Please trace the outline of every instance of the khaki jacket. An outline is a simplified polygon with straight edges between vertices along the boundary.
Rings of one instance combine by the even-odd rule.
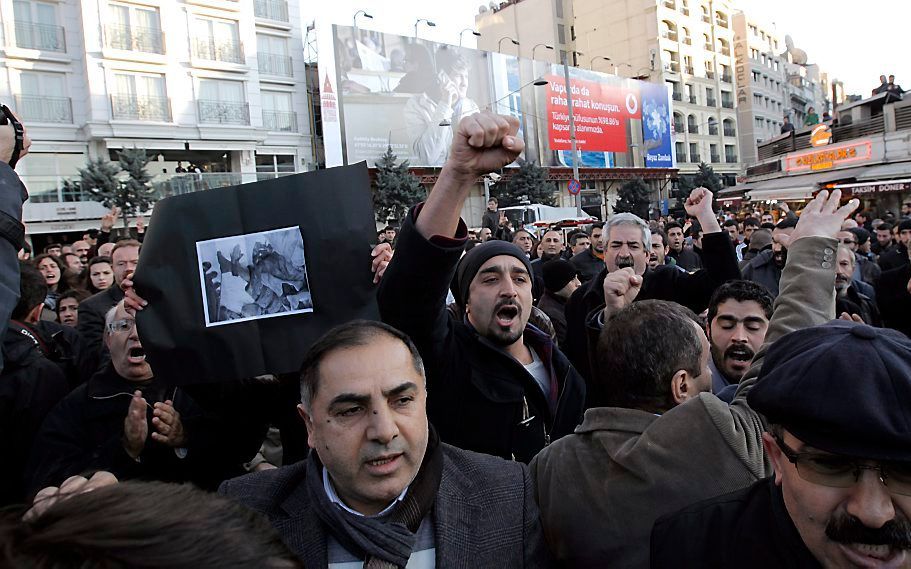
[[[595,408],[587,410],[583,422],[574,432],[546,448],[530,463],[546,537],[546,541],[562,567],[648,568],[649,564],[649,536],[656,518],[696,502],[741,489],[771,474],[771,467],[764,455],[762,443],[763,424],[760,416],[748,406],[746,396],[755,384],[768,346],[779,338],[798,329],[822,324],[834,318],[834,258],[837,242],[833,239],[816,237],[800,239],[792,244],[766,340],[740,384],[730,406],[707,392],[659,416],[641,410],[620,408]]]

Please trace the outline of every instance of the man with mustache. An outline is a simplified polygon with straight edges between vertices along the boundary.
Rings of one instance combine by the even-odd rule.
[[[334,327],[310,347],[301,366],[299,414],[306,425],[310,452],[304,461],[226,481],[219,491],[267,516],[290,549],[302,559],[306,567],[350,568],[469,567],[494,569],[547,567],[549,560],[527,470],[523,464],[461,450],[441,442],[428,421],[427,402],[443,393],[426,389],[424,362],[410,338],[384,323],[360,320]],[[406,223],[401,234],[404,246],[409,231]]]
[[[532,267],[523,250],[511,243],[494,240],[475,247],[461,257],[468,231],[459,214],[478,177],[513,162],[525,146],[517,136],[518,120],[510,116],[480,113],[464,118],[457,128],[449,158],[426,202],[413,208],[403,223],[395,255],[385,269],[377,298],[382,320],[412,337],[426,364],[428,387],[433,396],[428,403],[428,414],[443,441],[461,448],[527,462],[549,442],[574,431],[584,409],[584,381],[547,335],[528,323],[532,308]],[[544,235],[548,254],[558,254],[563,240],[556,231]],[[463,315],[453,318],[444,303],[450,286]],[[374,270],[387,261],[388,255],[375,250]]]
[[[759,284],[744,280],[728,281],[716,290],[709,304],[706,326],[706,334],[711,347],[712,390],[723,400],[730,401],[733,397],[733,391],[726,397],[721,395],[723,389],[729,386],[739,384],[764,340],[772,314],[774,300],[766,289]]]
[[[796,221],[788,217],[777,224],[772,232],[772,246],[770,250],[763,251],[758,254],[742,269],[743,279],[753,281],[762,285],[770,291],[774,298],[779,295],[779,283],[782,271],[786,263],[788,246],[790,242],[790,237],[796,226]]]
[[[721,229],[712,207],[712,193],[704,188],[695,188],[685,203],[686,214],[697,219],[703,231],[702,243],[703,247],[704,269],[691,273],[683,272],[677,267],[666,265],[649,268],[648,263],[652,249],[650,228],[641,218],[629,213],[614,214],[604,225],[604,268],[599,275],[575,291],[566,306],[567,336],[564,348],[573,365],[588,381],[592,376],[586,318],[596,309],[605,304],[605,296],[613,293],[610,275],[624,268],[632,268],[633,272],[642,279],[641,289],[636,300],[651,299],[675,301],[698,313],[705,310],[714,290],[727,280],[741,278],[731,239]],[[599,405],[594,394],[589,394],[588,407]]]
[[[858,314],[864,322],[872,326],[882,326],[879,311],[872,297],[875,293],[873,287],[855,279],[855,264],[856,260],[855,253],[843,245],[839,245],[836,257],[836,276],[835,280],[836,300],[836,313]]]
[[[911,564],[911,412],[911,339],[895,331],[842,320],[786,334],[767,350],[757,384],[746,399],[752,408],[766,417],[767,425],[761,441],[775,473],[743,490],[701,502],[657,521],[652,534],[652,567],[656,569],[697,567],[780,568],[904,568]],[[861,381],[852,370],[863,370]]]
[[[666,233],[668,237],[668,246],[669,248],[667,256],[674,260],[675,264],[688,271],[694,271],[702,268],[702,261],[699,255],[694,249],[694,246],[685,246],[685,236],[683,227],[675,221],[666,226]]]

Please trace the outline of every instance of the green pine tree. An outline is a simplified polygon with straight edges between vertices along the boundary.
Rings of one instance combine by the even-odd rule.
[[[407,214],[409,208],[426,198],[426,190],[417,177],[409,172],[409,164],[407,160],[396,165],[397,158],[390,145],[384,154],[376,164],[377,171],[373,196],[375,213],[379,222],[386,223],[391,219],[398,224]]]
[[[145,149],[122,149],[119,154],[119,164],[123,171],[127,173],[128,177],[120,186],[119,203],[114,204],[121,208],[124,224],[124,228],[128,228],[127,214],[138,215],[148,210],[155,201],[156,192],[151,186],[151,177],[145,168],[149,160]]]
[[[539,166],[533,161],[521,162],[518,169],[514,171],[508,180],[502,179],[490,188],[491,197],[497,197],[499,207],[505,207],[524,204],[539,204],[551,206],[557,206],[557,201],[555,195],[557,189],[555,184],[548,180],[548,169]]]
[[[698,168],[698,171],[693,180],[694,187],[704,187],[711,191],[715,196],[723,187],[721,178],[716,174],[711,166],[701,161]]]
[[[648,219],[651,202],[651,189],[642,178],[637,177],[624,183],[618,191],[618,198],[614,205],[614,213],[620,213],[627,212],[632,213],[644,220]]]

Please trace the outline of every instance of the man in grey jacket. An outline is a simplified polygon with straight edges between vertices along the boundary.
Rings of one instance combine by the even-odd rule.
[[[686,505],[747,486],[772,473],[762,445],[763,425],[759,415],[747,405],[747,396],[756,381],[765,352],[772,343],[791,331],[824,323],[834,316],[835,235],[844,219],[858,206],[857,199],[838,209],[840,191],[835,191],[830,198],[825,191],[809,204],[792,235],[788,260],[781,279],[781,290],[764,344],[742,380],[730,406],[711,394],[702,379],[708,348],[704,333],[695,325],[680,317],[677,328],[661,332],[691,336],[672,351],[653,346],[654,367],[662,375],[650,378],[652,386],[632,386],[602,367],[595,372],[597,380],[614,382],[614,393],[646,394],[650,388],[654,397],[619,397],[622,406],[589,409],[575,434],[565,437],[541,452],[531,464],[546,539],[557,560],[566,567],[649,567],[649,534],[656,518]],[[613,325],[625,322],[624,311],[644,309],[630,305],[641,287],[641,278],[630,271],[605,281],[605,314],[595,316],[593,324],[608,322],[599,344],[602,366],[616,367],[619,353],[633,349],[651,331],[646,325],[624,330]],[[654,311],[654,318],[667,318],[667,311]]]
[[[434,567],[533,568],[550,566],[528,472],[523,464],[461,450],[442,443],[428,423],[426,410],[427,394],[422,359],[408,336],[380,322],[354,321],[329,331],[309,349],[302,365],[300,414],[307,426],[310,455],[299,463],[226,481],[220,491],[268,517],[288,546],[309,567],[430,568]]]

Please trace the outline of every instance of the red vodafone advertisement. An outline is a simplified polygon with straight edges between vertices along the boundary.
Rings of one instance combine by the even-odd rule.
[[[580,151],[615,152],[627,152],[627,120],[641,118],[641,109],[639,93],[635,81],[622,85],[570,78],[577,146]],[[565,82],[564,76],[548,75],[548,94],[546,103],[549,143],[551,150],[570,150],[571,144]]]

